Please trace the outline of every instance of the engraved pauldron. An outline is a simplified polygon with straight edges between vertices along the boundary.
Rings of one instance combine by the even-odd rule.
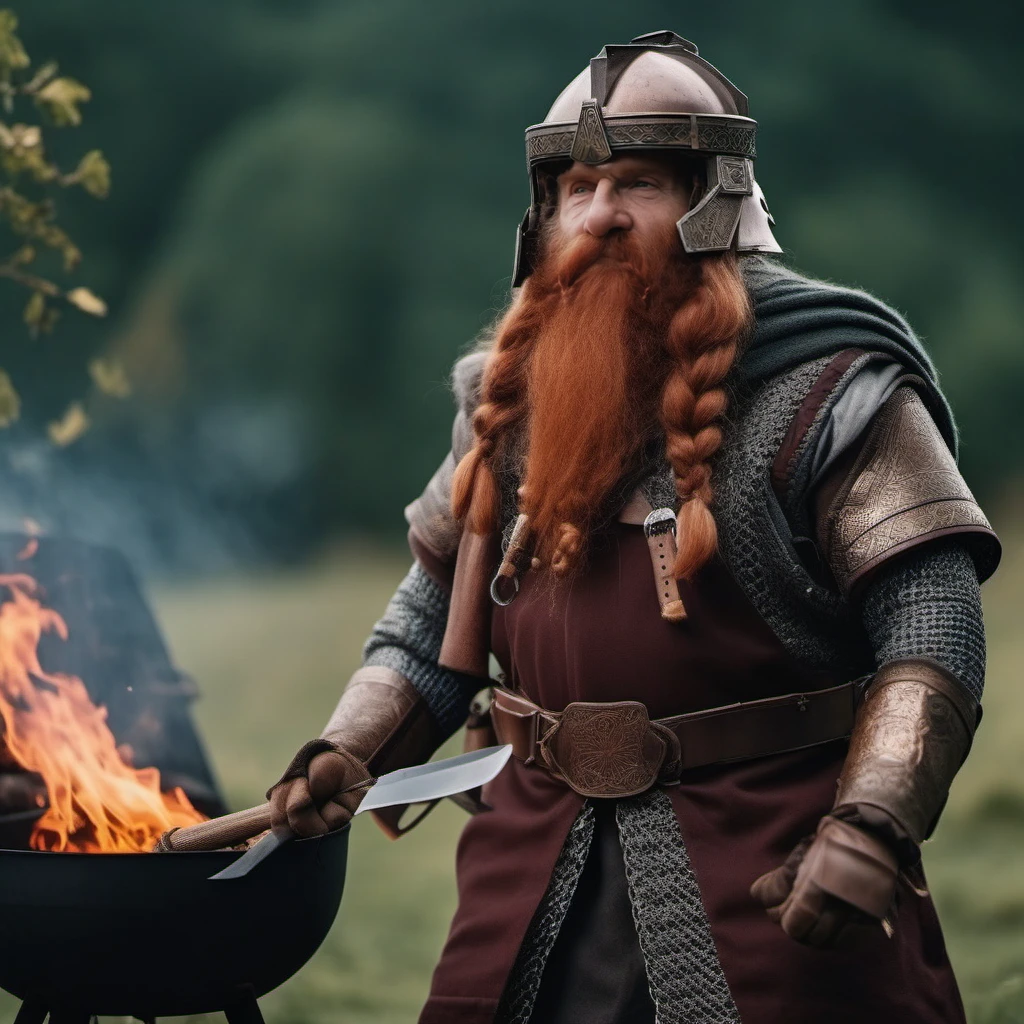
[[[824,556],[841,591],[847,595],[885,561],[930,539],[957,533],[969,538],[980,580],[994,572],[999,556],[999,542],[955,464],[955,460],[919,395],[910,387],[900,387],[883,405],[851,470],[827,508],[820,530]]]
[[[929,836],[945,802],[951,782],[969,751],[976,719],[975,705],[961,685],[937,663],[923,658],[891,662],[878,670],[860,708],[838,789],[836,804],[867,804],[882,808],[900,823],[917,844]]]

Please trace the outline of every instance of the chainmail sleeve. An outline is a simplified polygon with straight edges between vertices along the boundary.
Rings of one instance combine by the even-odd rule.
[[[863,594],[863,620],[879,666],[896,659],[920,656],[933,658],[949,670],[980,704],[984,682],[986,655],[980,588],[974,562],[962,544],[953,539],[931,543],[895,559],[883,566]]]
[[[453,734],[465,722],[471,700],[481,685],[478,679],[440,667],[438,661],[448,616],[450,594],[416,561],[397,589],[380,620],[376,623],[363,649],[363,664],[390,668],[405,677],[423,697],[445,738]]]

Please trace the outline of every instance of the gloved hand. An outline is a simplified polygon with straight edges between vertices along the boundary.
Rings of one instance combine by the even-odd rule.
[[[300,838],[324,834],[342,827],[351,819],[368,788],[375,781],[364,764],[354,755],[326,739],[317,739],[307,743],[298,751],[282,777],[267,793],[271,808],[272,828],[289,828]]]
[[[899,870],[897,856],[885,842],[871,833],[829,814],[822,819],[815,835],[806,837],[792,852],[783,865],[759,877],[751,886],[751,895],[766,907],[769,917],[780,924],[787,935],[799,942],[821,948],[841,945],[856,926],[879,925],[886,917],[892,904]]]
[[[300,749],[279,781],[268,792],[273,828],[287,827],[300,836],[312,836],[336,829],[350,821],[373,777],[426,761],[443,739],[422,695],[401,674],[381,666],[363,666],[354,673],[320,739],[310,741]],[[397,822],[405,808],[399,807],[371,811],[387,834],[393,838],[403,833]]]
[[[925,657],[891,660],[877,670],[858,707],[849,748],[837,786],[835,807],[821,822],[815,835],[801,842],[782,866],[756,880],[750,892],[793,939],[814,946],[834,945],[857,923],[886,923],[901,866],[911,888],[925,896],[919,865],[919,844],[930,835],[944,803],[951,782],[969,750],[979,712],[975,699],[944,666]]]

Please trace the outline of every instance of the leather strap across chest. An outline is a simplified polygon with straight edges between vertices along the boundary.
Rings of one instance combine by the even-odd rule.
[[[676,528],[676,514],[672,508],[666,507],[655,509],[641,490],[637,489],[620,512],[618,518],[619,522],[643,526],[651,557],[661,617],[669,621],[681,621],[688,617],[673,570],[677,552],[675,532]]]
[[[658,785],[677,783],[683,771],[708,765],[737,761],[797,750],[850,736],[863,682],[858,680],[826,689],[728,705],[651,721],[642,702],[570,702],[561,713],[545,710],[521,694],[496,687],[491,713],[498,740],[512,745],[514,755],[527,764],[538,764],[582,796],[593,797],[628,797]]]

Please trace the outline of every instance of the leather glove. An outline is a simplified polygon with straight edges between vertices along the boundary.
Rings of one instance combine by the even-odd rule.
[[[374,780],[364,764],[352,754],[325,738],[307,742],[297,753],[281,778],[267,793],[271,808],[272,828],[287,828],[301,838],[324,834],[340,828],[349,822],[367,790]]]
[[[792,938],[813,946],[836,945],[853,924],[880,922],[891,932],[887,915],[892,904],[899,867],[903,867],[908,884],[924,895],[923,880],[919,872],[919,844],[931,834],[955,775],[970,747],[979,712],[974,698],[944,666],[927,658],[917,657],[889,661],[878,669],[858,709],[849,749],[837,786],[835,808],[822,820],[815,836],[803,841],[781,867],[760,877],[750,891]]]
[[[312,836],[339,828],[349,821],[374,777],[427,760],[443,739],[423,698],[410,682],[393,670],[378,666],[363,666],[352,676],[320,738],[302,746],[277,784],[267,794],[271,807],[272,827],[289,828],[299,836]],[[388,835],[394,839],[403,832],[398,823],[404,808],[396,807],[371,812]]]
[[[779,923],[789,937],[810,946],[824,948],[841,945],[853,935],[855,927],[882,923],[886,917],[893,902],[899,869],[897,857],[887,844],[869,832],[829,814],[822,819],[815,835],[807,837],[795,848],[782,866],[759,877],[751,886],[751,895],[767,908],[768,917]]]

